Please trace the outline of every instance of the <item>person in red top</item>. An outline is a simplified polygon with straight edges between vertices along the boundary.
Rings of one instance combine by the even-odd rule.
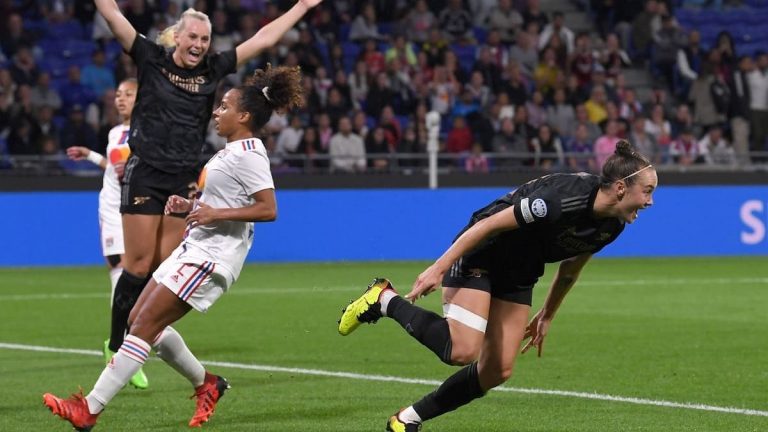
[[[458,116],[453,119],[453,128],[448,134],[446,141],[446,152],[456,154],[469,152],[473,142],[472,133],[467,125],[464,117]]]

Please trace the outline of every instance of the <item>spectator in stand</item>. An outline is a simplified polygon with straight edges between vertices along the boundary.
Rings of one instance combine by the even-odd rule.
[[[139,34],[147,35],[154,22],[154,11],[146,0],[128,0],[124,15],[128,21]],[[202,6],[200,11],[204,13],[206,12],[206,7],[198,2],[194,6]]]
[[[653,55],[651,59],[653,66],[652,70],[666,81],[668,88],[672,88],[674,81],[674,70],[677,59],[677,53],[680,48],[684,46],[684,35],[673,19],[671,15],[663,15],[661,19],[661,28],[653,34],[654,47],[653,51]]]
[[[516,34],[516,43],[509,49],[509,59],[519,64],[522,72],[528,79],[532,79],[539,59],[539,55],[534,42],[530,34],[526,32],[521,31]]]
[[[39,128],[42,135],[53,137],[58,145],[59,128],[54,121],[54,110],[49,106],[42,105],[34,110],[36,123]]]
[[[595,124],[598,124],[607,118],[607,97],[605,88],[601,86],[595,86],[591,89],[590,98],[586,101],[584,105],[587,110],[589,121]],[[606,158],[614,152],[612,151],[607,154]]]
[[[81,78],[80,68],[76,65],[70,65],[67,71],[67,81],[58,88],[62,99],[62,106],[63,110],[67,111],[75,105],[79,105],[83,109],[96,100],[95,96],[92,91],[81,83]]]
[[[480,47],[487,48],[492,62],[496,64],[500,69],[504,69],[509,62],[509,51],[506,45],[502,41],[500,32],[495,29],[490,29],[487,34],[485,43]]]
[[[366,63],[368,72],[372,76],[374,76],[380,72],[386,71],[386,63],[383,54],[378,49],[377,41],[370,39],[366,40],[362,51],[359,56],[359,59],[361,59]]]
[[[603,135],[595,141],[594,150],[597,171],[601,170],[607,159],[612,155],[616,148],[616,143],[621,139],[617,136],[619,124],[614,121],[609,121],[606,126],[604,135]]]
[[[277,137],[275,145],[275,152],[283,161],[286,166],[295,168],[303,166],[303,161],[295,158],[299,153],[299,145],[301,141],[303,133],[303,125],[300,116],[292,115],[289,126],[282,129]]]
[[[481,110],[486,110],[491,101],[491,90],[485,85],[482,73],[478,71],[473,71],[470,76],[470,80],[464,87],[465,92],[469,93],[473,102],[479,106]]]
[[[722,130],[719,126],[712,126],[698,143],[699,152],[706,164],[713,165],[727,166],[736,167],[737,161],[736,152],[729,142],[723,137]]]
[[[690,90],[689,99],[693,106],[694,122],[705,127],[721,123],[725,121],[725,115],[718,112],[717,106],[713,94],[713,88],[716,82],[717,78],[712,72],[712,64],[708,62],[702,67],[702,71],[692,85]]]
[[[411,9],[405,19],[404,27],[408,40],[420,44],[426,42],[429,36],[429,32],[432,27],[436,26],[437,20],[435,16],[428,7],[426,0],[418,0],[413,9]]]
[[[534,151],[534,166],[546,170],[552,170],[565,167],[565,162],[563,148],[560,138],[552,132],[551,128],[546,124],[542,124],[538,131],[537,135],[531,140],[531,145]]]
[[[478,112],[481,108],[479,104],[473,99],[472,93],[465,89],[461,94],[458,100],[455,102],[451,111],[451,117],[461,116],[464,117],[468,117],[470,114]]]
[[[444,57],[444,52],[448,50],[448,40],[437,26],[430,29],[428,41],[422,45],[422,52],[426,53],[428,60],[430,66],[434,67],[440,63],[441,63]]]
[[[396,102],[397,94],[392,90],[389,77],[384,71],[375,75],[375,80],[369,89],[367,99],[366,98],[365,110],[368,116],[376,118],[380,115],[383,108],[388,105],[392,105]]]
[[[444,36],[448,40],[453,43],[468,42],[473,40],[472,29],[472,18],[469,12],[464,6],[462,0],[448,0],[447,6],[442,10],[438,16],[438,25]]]
[[[544,26],[539,37],[538,44],[539,51],[548,46],[553,35],[557,34],[562,41],[567,51],[567,55],[573,53],[574,49],[574,41],[575,37],[573,31],[565,26],[565,18],[563,13],[559,11],[553,13],[553,22]]]
[[[439,112],[442,116],[449,113],[456,95],[460,89],[460,84],[454,80],[452,75],[450,75],[444,66],[437,66],[434,70],[434,77],[433,81],[429,83],[430,93],[430,104],[433,110]]]
[[[572,137],[575,132],[576,127],[581,124],[585,125],[588,131],[588,139],[593,142],[602,135],[602,131],[597,124],[593,123],[589,120],[589,114],[584,103],[576,105],[575,109],[576,121],[568,135]]]
[[[637,99],[635,90],[631,88],[628,88],[623,91],[623,95],[620,99],[619,112],[620,117],[629,121],[631,121],[639,115],[643,114],[643,106]],[[634,142],[630,140],[630,141],[634,146]]]
[[[366,157],[365,146],[362,138],[352,132],[351,121],[348,117],[343,117],[339,120],[338,127],[338,133],[334,134],[329,143],[330,166],[331,172],[338,172],[349,173],[364,172],[366,168]]]
[[[296,161],[300,163],[299,167],[303,167],[305,172],[309,173],[314,171],[316,164],[315,156],[319,151],[318,131],[313,127],[308,127],[304,129],[301,140],[297,148],[296,155],[302,155],[305,159],[302,161]]]
[[[567,102],[575,107],[586,102],[589,98],[589,92],[592,88],[588,88],[579,86],[577,77],[570,75],[566,77],[565,85],[566,97]]]
[[[756,53],[756,68],[747,74],[747,78],[750,96],[750,108],[751,140],[750,151],[755,152],[762,152],[766,151],[766,140],[768,137],[768,53],[762,52]],[[752,156],[752,162],[761,162],[767,159],[765,156]]]
[[[310,30],[305,27],[299,31],[299,37],[297,42],[290,46],[290,50],[298,59],[299,65],[304,73],[311,75],[315,75],[317,71],[322,65],[322,56],[316,45]]]
[[[382,108],[378,124],[378,126],[384,129],[386,139],[390,149],[393,150],[397,148],[402,137],[402,127],[391,106],[387,105]]]
[[[500,129],[495,135],[492,141],[492,149],[497,157],[494,163],[495,166],[506,167],[515,167],[527,164],[529,151],[528,146],[524,138],[515,133],[515,124],[512,118],[504,118],[501,122]]]
[[[369,171],[378,172],[388,172],[390,165],[390,159],[389,154],[392,152],[385,136],[385,131],[382,127],[377,127],[365,138],[365,152],[368,157],[367,164]]]
[[[386,36],[379,33],[375,7],[370,3],[366,3],[362,6],[361,13],[354,18],[350,27],[349,38],[352,41],[357,42],[361,42],[365,40],[372,40],[377,41],[386,39]]]
[[[585,32],[581,32],[576,36],[575,45],[575,49],[569,60],[569,69],[571,73],[577,77],[580,86],[585,86],[590,84],[594,67],[597,63],[596,58],[597,55],[592,48],[591,43],[591,38],[589,34]]]
[[[339,23],[336,22],[333,14],[332,7],[323,4],[317,11],[312,26],[313,35],[315,40],[320,43],[324,43],[329,45],[334,44],[338,44],[341,42],[339,36]]]
[[[631,25],[631,40],[633,56],[643,59],[648,58],[651,45],[653,41],[653,31],[651,23],[658,14],[658,0],[647,0],[644,9],[640,14],[636,15]]]
[[[85,121],[84,109],[80,104],[75,104],[69,110],[68,117],[61,130],[59,140],[62,150],[74,146],[79,146],[86,147],[95,151],[98,147],[97,137],[95,132]]]
[[[349,78],[349,84],[351,92],[352,102],[355,109],[361,109],[365,103],[369,90],[367,65],[363,60],[359,60],[355,63],[355,67]]]
[[[445,149],[446,152],[452,154],[465,154],[469,152],[474,141],[471,130],[468,128],[465,117],[458,116],[453,119],[453,127],[448,133],[446,140]]]
[[[35,38],[28,31],[24,30],[24,22],[22,16],[17,13],[10,13],[5,19],[5,25],[0,33],[0,56],[3,52],[8,58],[12,58],[16,53],[19,47],[24,46],[30,47],[35,45]]]
[[[469,9],[472,17],[473,17],[473,25],[476,27],[484,28],[488,27],[487,23],[491,13],[491,10],[498,6],[498,0],[468,0]]]
[[[521,30],[523,23],[523,18],[521,14],[512,7],[512,0],[498,0],[497,6],[491,9],[487,23],[488,28],[499,30],[501,40],[504,44],[511,45],[515,43],[517,32]]]
[[[31,47],[24,45],[19,45],[9,68],[12,79],[18,85],[23,85],[21,84],[32,86],[36,84],[39,71],[34,59]]]
[[[529,145],[532,139],[536,136],[537,132],[528,122],[528,113],[525,105],[518,105],[515,109],[513,120],[515,124],[515,132],[519,137],[523,139],[527,146]]]
[[[606,118],[598,124],[603,129],[604,129],[608,121],[614,121],[618,124],[618,128],[617,135],[620,139],[625,139],[628,134],[630,129],[630,125],[628,121],[619,115],[619,109],[615,102],[609,100],[606,104]]]
[[[670,144],[673,138],[672,133],[671,123],[666,119],[664,110],[662,106],[657,104],[651,110],[650,116],[645,123],[645,131],[654,138],[657,144],[659,154],[663,156],[670,153]],[[663,164],[668,160],[662,159]]]
[[[33,123],[35,120],[35,114],[31,99],[31,91],[29,85],[23,84],[17,87],[14,103],[9,108],[10,121],[13,122],[17,121],[20,117],[28,117]]]
[[[473,66],[473,71],[477,72],[481,74],[484,82],[489,86],[491,92],[496,93],[502,88],[501,69],[493,60],[490,51],[488,47],[483,46],[478,49],[478,58]]]
[[[555,51],[552,47],[548,47],[542,52],[540,61],[534,72],[534,79],[536,84],[536,88],[543,92],[548,93],[555,88],[562,73],[562,68],[558,65]]]
[[[487,156],[483,152],[483,147],[480,143],[476,142],[472,145],[471,154],[464,160],[464,168],[467,173],[482,173],[484,174],[490,172],[489,162]]]
[[[58,111],[62,105],[62,101],[57,91],[50,86],[50,73],[41,70],[36,85],[31,90],[31,99],[34,109],[39,109],[40,107],[47,106],[51,108],[55,111]]]
[[[749,56],[742,56],[739,60],[738,67],[734,71],[729,81],[731,96],[731,103],[728,114],[733,147],[738,161],[742,164],[749,164],[749,128],[750,102],[751,96],[749,91],[748,78],[749,74],[754,68],[754,64],[752,60]]]
[[[41,152],[39,145],[40,132],[32,118],[27,116],[19,116],[11,125],[7,141],[8,151],[11,156],[26,156],[39,155]],[[29,166],[29,163],[19,163],[20,167]]]
[[[592,147],[592,142],[588,137],[588,130],[585,124],[579,124],[575,129],[574,136],[566,142],[565,150],[568,154],[568,167],[575,172],[588,172],[592,173],[596,172],[596,164]]]
[[[569,137],[576,121],[574,107],[566,102],[566,94],[564,88],[559,88],[554,91],[553,103],[547,109],[547,119],[548,123],[553,129],[555,133],[564,138]]]
[[[605,45],[600,54],[600,60],[599,60],[606,72],[606,76],[609,81],[614,81],[621,72],[623,68],[629,67],[632,63],[626,51],[621,47],[619,37],[614,33],[609,33],[606,37]]]
[[[547,123],[547,110],[544,104],[544,97],[541,91],[535,90],[532,95],[530,100],[525,104],[528,114],[528,123],[536,129],[538,129]]]
[[[528,0],[526,9],[522,13],[524,23],[523,24],[525,29],[529,28],[529,23],[535,23],[538,29],[543,29],[549,23],[549,19],[546,14],[540,8],[540,0]]]
[[[37,3],[39,13],[50,23],[62,23],[73,19],[74,15],[74,0],[39,0]]]
[[[215,52],[224,52],[235,48],[241,39],[230,29],[229,21],[229,17],[225,10],[218,9],[213,12],[212,21],[212,39],[210,49]],[[175,21],[171,20],[167,22],[172,25]]]
[[[694,122],[689,106],[684,103],[680,103],[675,110],[675,113],[670,121],[671,127],[671,134],[672,138],[676,138],[682,130],[689,129],[693,131],[694,135],[699,135],[699,127]]]
[[[92,52],[91,63],[84,66],[81,72],[81,83],[90,90],[97,99],[101,98],[107,90],[116,88],[116,84],[112,70],[106,66],[106,57],[103,50],[98,48]]]
[[[394,37],[392,46],[384,53],[385,62],[388,63],[395,59],[399,59],[400,63],[406,73],[411,73],[417,64],[417,60],[413,45],[413,44],[406,39],[404,35],[399,34]]]
[[[671,161],[676,164],[684,166],[688,166],[697,163],[702,163],[703,159],[699,147],[691,130],[687,129],[681,131],[681,133],[679,137],[671,142],[669,146],[669,153]]]
[[[704,60],[704,55],[701,43],[700,33],[696,30],[693,30],[688,33],[688,38],[687,45],[678,49],[675,70],[675,84],[673,90],[675,95],[683,98],[687,97],[692,83],[697,79]]]
[[[317,68],[314,74],[313,83],[315,93],[319,96],[320,105],[324,108],[326,107],[328,98],[328,93],[332,86],[333,86],[333,82],[328,75],[327,70],[321,66]]]
[[[638,153],[642,154],[650,161],[655,164],[661,163],[666,158],[661,155],[655,138],[646,131],[646,118],[641,114],[633,118],[631,131],[628,136],[629,140],[633,145]]]

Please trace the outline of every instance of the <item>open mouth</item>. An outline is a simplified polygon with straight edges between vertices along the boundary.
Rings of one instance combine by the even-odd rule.
[[[194,63],[199,62],[202,53],[200,51],[196,50],[189,50],[188,52],[188,56]]]

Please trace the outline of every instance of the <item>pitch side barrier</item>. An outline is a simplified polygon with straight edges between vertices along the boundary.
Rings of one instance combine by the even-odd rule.
[[[473,211],[510,190],[504,187],[421,189],[327,189],[311,190],[281,189],[278,182],[278,217],[276,222],[257,224],[249,262],[275,262],[363,260],[429,260],[439,256]],[[768,185],[738,186],[669,186],[662,183],[655,195],[654,208],[641,212],[638,220],[627,228],[624,234],[600,255],[610,257],[768,255]],[[103,263],[99,247],[96,191],[65,191],[61,192],[0,192],[0,225],[3,229],[0,253],[0,266],[98,265]]]

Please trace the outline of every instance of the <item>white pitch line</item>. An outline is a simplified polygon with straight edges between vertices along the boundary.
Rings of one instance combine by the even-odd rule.
[[[677,278],[663,279],[611,280],[580,281],[577,286],[613,286],[678,285],[687,284],[710,285],[751,284],[768,283],[768,278],[752,277],[750,278],[715,278],[699,279]],[[228,296],[235,295],[283,294],[318,293],[343,292],[356,292],[362,290],[361,286],[305,287],[301,288],[294,287],[284,288],[235,287],[227,293]],[[93,292],[89,293],[50,293],[28,294],[8,294],[0,295],[0,302],[11,301],[56,300],[69,300],[103,298],[109,298],[109,292]]]
[[[697,410],[733,414],[768,417],[768,411],[730,407],[725,407],[694,403],[686,403],[610,395],[595,393],[529,388],[498,387],[493,391],[529,394],[557,396],[597,400],[602,401],[627,403],[640,405]],[[226,368],[269,372],[288,373],[302,375],[330,377],[380,382],[388,382],[436,386],[440,385],[442,381],[381,375],[372,375],[315,369],[295,368],[253,364],[248,364],[214,361],[200,361],[204,364]],[[5,343],[0,342],[0,349],[4,349],[56,353],[102,356],[102,352],[94,350],[74,349]]]

